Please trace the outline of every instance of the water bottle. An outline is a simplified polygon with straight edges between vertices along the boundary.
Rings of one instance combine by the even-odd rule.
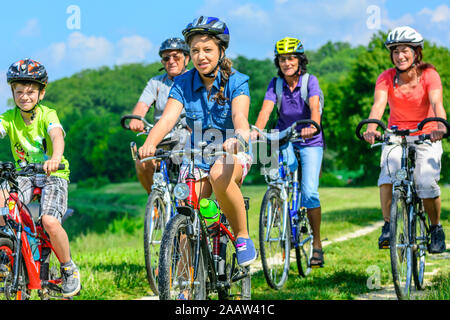
[[[27,227],[25,227],[24,230],[26,231],[28,240],[33,256],[34,260],[37,261],[40,259],[39,244],[39,240],[31,235],[31,230]]]
[[[200,211],[201,215],[204,217],[208,225],[214,224],[214,223],[219,221],[220,215],[220,214],[219,210],[215,201],[203,198],[199,201]]]

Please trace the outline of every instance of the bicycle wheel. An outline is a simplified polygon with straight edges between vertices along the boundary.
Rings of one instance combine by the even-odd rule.
[[[158,191],[152,191],[148,199],[148,200],[145,212],[144,231],[144,251],[147,279],[152,290],[155,295],[159,295],[158,288],[158,275],[159,277],[158,263],[161,241],[165,226],[166,217],[171,214],[167,211],[167,207],[164,201],[164,194]]]
[[[251,276],[249,267],[242,267],[238,266],[236,256],[236,249],[232,242],[227,237],[226,242],[221,242],[221,253],[225,253],[225,265],[224,267],[225,279],[220,279],[226,281],[230,286],[218,291],[219,300],[251,300]]]
[[[160,250],[159,267],[159,276],[158,287],[161,300],[172,300],[176,299],[197,300],[206,300],[206,274],[202,250],[199,251],[197,270],[194,270],[196,240],[192,238],[192,223],[190,218],[180,214],[173,217],[166,226],[163,236]]]
[[[311,271],[310,259],[312,258],[313,252],[313,236],[312,229],[310,225],[309,221],[306,215],[306,209],[304,209],[304,212],[301,212],[298,225],[297,236],[298,245],[295,249],[296,258],[298,271],[300,276],[305,277],[309,275]]]
[[[264,273],[266,280],[270,287],[277,290],[281,288],[287,280],[288,276],[290,260],[289,254],[290,250],[290,225],[289,221],[285,221],[286,217],[283,214],[283,201],[280,197],[280,191],[277,189],[269,189],[264,196],[261,207],[259,226],[259,239],[261,258]],[[283,226],[286,226],[284,235],[283,232]]]
[[[409,210],[405,202],[405,198],[400,190],[395,190],[393,194],[390,215],[390,251],[393,280],[395,289],[398,299],[406,299],[410,298],[412,277],[412,250],[409,239],[410,237],[408,228],[409,228],[408,218]]]
[[[4,293],[7,300],[26,300],[30,299],[31,291],[26,288],[27,278],[25,270],[22,261],[19,270],[19,285],[16,291],[12,290],[12,285],[14,274],[14,245],[13,241],[7,238],[0,238],[0,290]],[[24,260],[22,256],[20,260]]]
[[[414,236],[416,240],[416,244],[415,249],[413,252],[413,277],[416,290],[420,290],[424,289],[425,260],[427,250],[428,246],[429,240],[427,233],[427,224],[429,227],[429,219],[423,208],[423,204],[420,200],[418,213],[413,221],[412,231],[414,232]]]

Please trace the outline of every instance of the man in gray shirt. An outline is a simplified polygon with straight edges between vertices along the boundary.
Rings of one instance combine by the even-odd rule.
[[[186,71],[186,67],[189,62],[189,48],[185,42],[179,38],[169,38],[162,43],[159,52],[164,69],[167,70],[165,74],[156,76],[150,79],[133,111],[134,115],[145,117],[151,106],[155,106],[153,123],[157,122],[161,116],[165,108],[171,86],[172,86],[174,77],[178,76]],[[142,164],[137,158],[136,163],[136,170],[139,181],[149,194],[153,183],[153,175],[156,165],[155,161],[148,161]],[[144,129],[144,124],[139,120],[134,119],[129,122],[130,129],[136,132],[142,132]],[[184,121],[184,109],[180,119]]]

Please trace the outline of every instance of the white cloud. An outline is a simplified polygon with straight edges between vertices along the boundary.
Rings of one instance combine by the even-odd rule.
[[[83,69],[92,68],[96,68],[102,66],[112,66],[118,64],[141,62],[145,60],[152,51],[153,47],[152,43],[148,40],[138,35],[129,36],[121,38],[115,43],[101,36],[86,35],[77,31],[70,34],[65,41],[52,43],[45,49],[37,53],[36,58],[47,66],[51,79],[57,77],[70,75]]]
[[[137,62],[143,61],[152,48],[152,43],[147,39],[137,35],[132,36],[123,38],[118,42],[117,47],[120,53],[119,57],[116,58],[116,63],[119,64]]]
[[[449,21],[450,19],[450,10],[448,6],[444,4],[439,6],[434,10],[427,8],[422,9],[418,14],[421,15],[427,15],[431,17],[431,22],[435,23],[439,23]]]
[[[41,35],[40,26],[38,19],[34,18],[29,20],[28,20],[23,27],[18,33],[20,36],[27,37],[34,37],[39,36]]]

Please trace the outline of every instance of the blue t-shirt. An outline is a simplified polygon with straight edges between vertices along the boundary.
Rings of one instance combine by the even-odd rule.
[[[248,83],[249,77],[233,69],[224,89],[224,95],[227,99],[223,106],[218,104],[213,98],[220,89],[221,73],[219,72],[209,92],[206,89],[197,70],[193,69],[175,78],[174,83],[169,94],[169,98],[173,98],[182,103],[186,112],[186,121],[188,125],[193,131],[191,135],[191,148],[197,148],[196,143],[203,141],[217,145],[222,144],[225,140],[234,136],[234,126],[232,120],[232,103],[233,99],[241,95],[246,95],[250,97]],[[196,163],[197,166],[205,170],[209,170],[210,166],[202,158],[202,163]]]

